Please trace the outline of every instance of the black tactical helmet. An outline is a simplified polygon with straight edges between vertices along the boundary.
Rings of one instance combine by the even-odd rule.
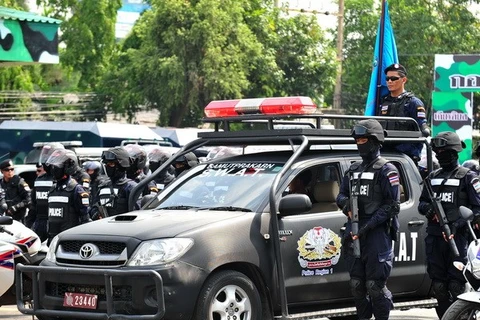
[[[76,155],[73,151],[66,149],[55,149],[45,163],[49,166],[60,168],[64,168],[66,174],[71,175],[73,174],[78,166],[78,159]]]
[[[445,131],[439,133],[436,137],[432,138],[430,143],[433,150],[453,150],[457,152],[461,152],[466,146],[464,142],[460,140],[459,136],[454,132],[449,131]]]
[[[148,154],[148,158],[149,162],[157,162],[161,164],[162,164],[171,157],[171,154],[168,152],[164,150],[163,151],[161,147],[156,147],[151,150],[150,150]]]
[[[480,166],[478,161],[473,159],[469,159],[471,160],[465,160],[467,161],[463,162],[462,166],[478,173],[480,170]]]
[[[102,152],[102,162],[106,163],[109,162],[113,161],[118,163],[121,167],[126,168],[130,167],[131,160],[129,155],[127,151],[122,147],[114,147]]]
[[[189,152],[175,159],[175,163],[182,163],[188,167],[191,168],[195,166],[199,163],[198,160],[198,159],[194,153],[193,152]]]
[[[373,119],[360,120],[362,121],[357,122],[353,128],[351,132],[351,136],[355,138],[364,138],[373,137],[379,142],[384,142],[385,134],[384,130],[381,124],[377,120]]]
[[[136,167],[135,170],[142,170],[146,167],[147,163],[147,154],[143,147],[139,145],[135,144],[129,144],[123,147],[125,148],[125,149],[128,153],[130,157],[132,162],[131,167],[133,166]]]
[[[58,142],[52,142],[44,145],[43,146],[40,155],[38,163],[41,164],[45,164],[50,156],[53,152],[54,150],[59,149],[65,149],[63,145],[64,144],[62,144]]]

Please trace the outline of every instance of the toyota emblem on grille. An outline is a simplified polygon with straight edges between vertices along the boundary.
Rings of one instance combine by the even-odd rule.
[[[98,252],[98,250],[96,246],[90,243],[85,243],[80,249],[79,254],[82,259],[88,259]]]

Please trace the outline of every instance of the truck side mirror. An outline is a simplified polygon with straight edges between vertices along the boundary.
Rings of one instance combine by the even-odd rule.
[[[279,205],[279,211],[281,216],[286,216],[305,213],[311,210],[312,206],[311,200],[307,195],[303,194],[290,194],[285,196],[280,200]]]

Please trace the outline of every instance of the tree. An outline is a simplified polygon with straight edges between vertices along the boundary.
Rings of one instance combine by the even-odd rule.
[[[37,0],[37,4],[45,6],[50,14],[64,21],[61,25],[61,34],[60,41],[66,45],[66,49],[60,57],[61,62],[65,67],[69,67],[80,74],[78,85],[79,90],[94,91],[107,67],[115,47],[115,24],[118,9],[121,7],[121,0]]]
[[[480,45],[477,40],[480,36],[479,22],[468,9],[469,4],[480,1],[458,0],[389,0],[389,11],[395,35],[400,63],[406,66],[408,73],[407,89],[413,92],[424,101],[428,108],[431,104],[431,95],[434,77],[433,72],[435,54],[464,54],[479,53]],[[346,2],[345,26],[344,63],[344,71],[342,81],[342,104],[349,114],[363,114],[369,83],[376,31],[380,13],[380,7],[374,7],[374,0],[352,0]]]
[[[145,13],[135,27],[132,34],[125,41],[116,59],[117,66],[113,66],[102,82],[101,96],[114,111],[133,117],[138,108],[143,106],[160,110],[159,125],[180,126],[197,125],[203,114],[203,107],[212,100],[281,95],[311,95],[318,98],[333,83],[335,64],[331,49],[322,46],[323,36],[313,18],[304,17],[286,18],[271,6],[260,0],[241,1],[227,0],[201,0],[195,1],[153,0],[153,11]]]

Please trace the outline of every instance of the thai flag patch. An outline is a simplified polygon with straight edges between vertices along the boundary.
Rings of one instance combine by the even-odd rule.
[[[418,118],[425,118],[425,112],[418,112],[417,115]]]
[[[400,184],[399,181],[399,177],[397,172],[393,171],[392,171],[388,173],[387,176],[392,187],[393,186],[398,186]]]
[[[472,183],[473,188],[475,189],[476,193],[480,193],[480,180],[478,178],[474,178],[476,179],[473,179],[471,183]]]

